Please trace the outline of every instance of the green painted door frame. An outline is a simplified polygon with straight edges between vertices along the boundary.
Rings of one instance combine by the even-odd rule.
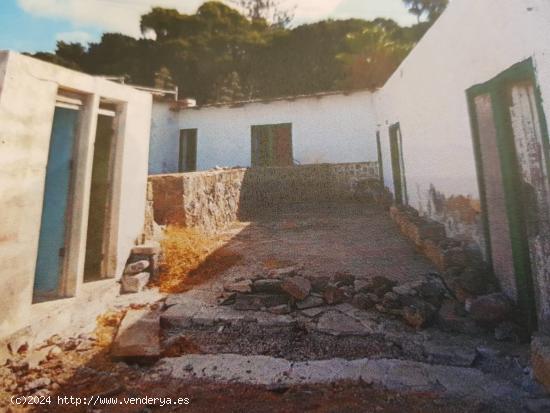
[[[402,136],[399,122],[390,126],[389,130],[391,161],[394,188],[395,202],[400,205],[408,205],[407,189],[405,172],[404,167],[404,160],[402,150]]]
[[[379,175],[379,179],[383,186],[384,182],[383,161],[383,160],[381,144],[380,131],[376,131],[377,152],[378,162]]]
[[[546,155],[546,166],[549,171],[548,156],[549,151],[548,132],[539,89],[538,88],[532,59],[528,59],[513,66],[488,82],[471,87],[466,93],[468,101],[481,204],[485,238],[487,247],[487,256],[491,257],[491,243],[488,216],[488,210],[478,122],[474,101],[477,96],[490,94],[494,120],[497,136],[497,143],[501,165],[506,208],[512,245],[512,253],[518,293],[518,303],[521,309],[528,327],[532,331],[536,330],[536,311],[532,270],[526,224],[526,212],[521,204],[521,179],[510,116],[507,104],[507,86],[518,82],[527,81],[531,82],[535,88],[536,92],[537,109],[541,122],[540,126],[543,138],[543,144]]]

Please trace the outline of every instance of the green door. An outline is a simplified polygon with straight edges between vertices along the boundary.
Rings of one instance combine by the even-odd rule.
[[[389,128],[390,144],[391,159],[394,189],[395,202],[400,205],[408,205],[407,190],[404,163],[402,149],[402,137],[399,123],[393,125]]]

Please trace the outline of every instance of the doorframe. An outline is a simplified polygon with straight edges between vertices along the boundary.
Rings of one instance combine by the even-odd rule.
[[[405,206],[408,205],[408,194],[406,180],[404,160],[402,137],[401,127],[399,122],[396,122],[389,127],[390,154],[393,179],[394,191],[395,200],[397,204]],[[396,156],[398,165],[394,164],[394,156]],[[395,133],[395,142],[393,142],[393,137]],[[394,148],[398,152],[394,155]],[[398,186],[401,191],[396,191]],[[397,172],[396,167],[400,169]]]
[[[475,98],[480,95],[490,94],[500,160],[509,230],[512,246],[512,253],[517,286],[518,302],[526,318],[529,330],[534,331],[536,324],[537,316],[534,285],[524,212],[517,196],[520,190],[520,173],[519,168],[508,168],[504,165],[517,165],[517,156],[509,112],[506,103],[506,84],[524,81],[530,81],[534,87],[535,93],[536,108],[538,113],[547,170],[550,173],[550,147],[547,123],[542,104],[542,99],[532,58],[530,58],[512,66],[489,81],[472,86],[466,92],[470,123],[481,203],[483,232],[486,240],[486,251],[492,266],[491,238],[489,225],[487,201],[478,122],[475,106]]]
[[[384,177],[383,160],[381,142],[381,134],[379,130],[377,130],[376,133],[377,153],[378,160],[379,178],[379,179],[383,185],[384,183]]]
[[[178,169],[179,173],[193,172],[197,171],[198,161],[198,128],[188,128],[184,129],[180,129],[179,140],[178,163]],[[193,139],[194,137],[194,163],[193,168],[189,168],[187,164],[188,157],[189,141],[189,136],[184,136],[184,132],[189,132],[194,131]],[[185,142],[185,155],[186,155],[184,160],[183,156],[182,151],[184,140]]]

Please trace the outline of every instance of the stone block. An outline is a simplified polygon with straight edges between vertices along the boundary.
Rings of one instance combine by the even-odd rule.
[[[294,298],[298,300],[304,300],[309,294],[311,290],[311,284],[309,280],[303,277],[298,276],[286,278],[283,282],[281,288],[288,294]]]
[[[248,293],[252,291],[252,281],[250,280],[240,280],[242,281],[237,281],[230,283],[225,284],[224,286],[224,290],[229,292],[242,293]]]
[[[252,284],[252,291],[255,293],[259,293],[278,294],[283,292],[282,285],[283,281],[279,279],[261,279],[255,280]]]
[[[148,260],[141,260],[136,262],[128,264],[125,269],[124,274],[127,275],[131,275],[138,274],[143,272],[147,269],[149,268],[150,264]]]
[[[475,298],[468,303],[467,304],[467,310],[469,313],[471,318],[478,322],[490,324],[498,323],[504,320],[508,315],[512,309],[512,305],[510,299],[505,295],[501,293],[495,293]]]
[[[323,297],[327,304],[331,305],[338,304],[342,303],[345,299],[345,291],[339,288],[332,286],[328,286],[325,290],[323,294]]]
[[[434,306],[429,303],[424,301],[418,300],[415,304],[404,307],[402,314],[404,320],[411,326],[418,329],[424,327],[432,320],[435,315],[437,310]]]
[[[161,250],[161,247],[159,243],[155,241],[149,241],[145,243],[146,244],[136,246],[132,248],[132,254],[139,255],[156,255],[160,254]]]
[[[137,293],[143,291],[143,290],[149,282],[150,274],[146,272],[144,272],[134,275],[124,275],[121,280],[122,286],[122,293]]]
[[[323,298],[311,295],[304,300],[296,302],[296,307],[301,310],[322,306],[324,302]]]
[[[238,310],[245,311],[255,311],[265,309],[272,307],[276,307],[281,305],[288,304],[289,300],[288,296],[280,295],[256,294],[237,294],[235,301],[234,308]]]
[[[159,358],[161,353],[160,338],[160,319],[159,315],[148,310],[128,310],[120,325],[111,349],[111,356],[116,359],[128,359],[139,362],[149,362],[154,361]]]
[[[539,334],[534,336],[531,342],[531,362],[534,376],[545,388],[547,392],[550,392],[550,336],[541,334]]]

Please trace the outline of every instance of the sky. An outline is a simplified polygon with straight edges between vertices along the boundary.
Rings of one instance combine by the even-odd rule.
[[[119,32],[139,38],[139,17],[155,6],[175,8],[185,13],[194,13],[203,0],[0,0],[0,50],[9,49],[22,52],[53,51],[58,40],[87,43],[97,41],[103,32]],[[389,17],[404,25],[409,25],[415,23],[415,18],[408,13],[401,0],[281,0],[284,6],[295,7],[294,25],[312,22],[328,18],[347,18],[354,17],[368,19],[379,17]]]

